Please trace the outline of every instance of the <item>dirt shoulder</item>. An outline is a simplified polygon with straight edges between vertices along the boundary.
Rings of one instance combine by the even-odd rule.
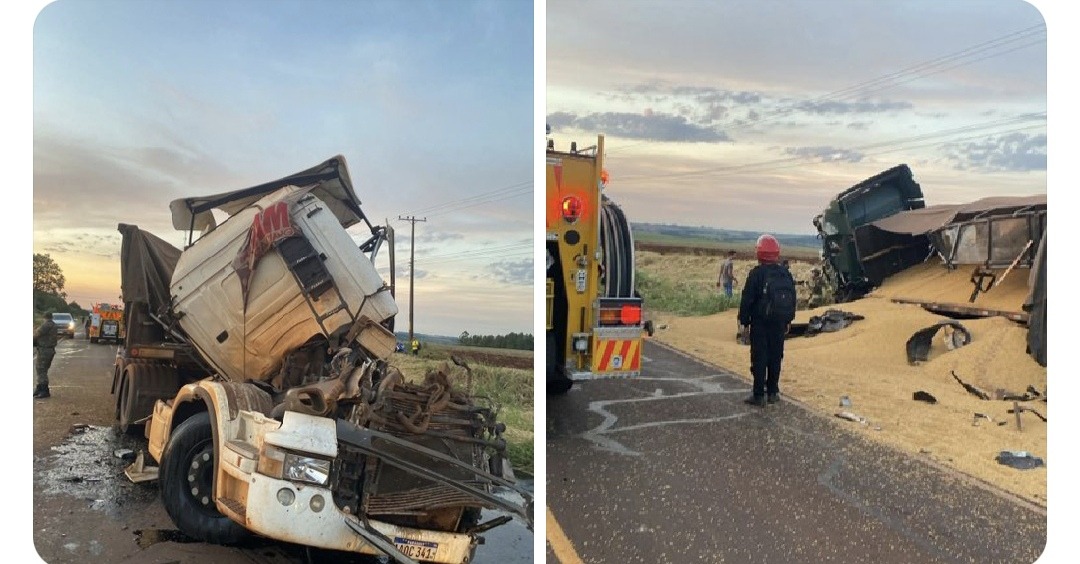
[[[928,361],[912,367],[907,361],[905,343],[912,334],[943,319],[914,305],[905,305],[874,297],[842,305],[838,308],[865,317],[839,332],[787,339],[781,383],[782,394],[830,417],[844,410],[865,418],[866,424],[836,418],[836,424],[888,445],[949,467],[1041,506],[1046,507],[1046,466],[1023,471],[999,463],[995,458],[1003,451],[1026,451],[1046,461],[1047,424],[1033,413],[1021,413],[1022,430],[1017,428],[1012,401],[982,400],[968,392],[952,375],[993,395],[998,390],[1021,394],[1030,386],[1046,394],[1046,370],[1025,354],[1026,329],[1002,317],[962,321],[973,337],[972,344],[950,351],[936,338]],[[749,348],[735,342],[737,312],[730,311],[710,316],[682,318],[657,313],[653,318],[659,328],[653,339],[730,370],[750,381]],[[913,400],[914,392],[927,392],[938,401],[934,404]],[[795,322],[804,322],[828,308],[800,312]],[[1046,401],[1024,402],[1048,418]],[[850,407],[840,407],[841,397],[850,398]],[[990,418],[975,417],[978,412]]]
[[[967,302],[972,290],[969,271],[949,271],[929,263],[894,276],[871,295],[858,301],[798,312],[795,323],[804,323],[832,308],[864,317],[841,331],[787,339],[780,391],[788,397],[871,439],[954,470],[1040,506],[1046,507],[1047,466],[1021,470],[997,462],[1000,453],[1023,451],[1048,463],[1047,436],[1047,370],[1026,353],[1027,327],[1003,317],[958,320],[972,335],[971,344],[949,351],[940,332],[934,337],[928,360],[912,366],[906,356],[906,341],[916,332],[950,318],[927,311],[919,305],[893,302],[894,298],[921,298],[927,301]],[[733,310],[706,316],[680,317],[654,310],[647,312],[657,329],[653,339],[750,380],[749,348],[736,342],[737,312]],[[677,276],[680,283],[714,293],[719,261],[714,257],[643,252],[638,255],[638,267],[656,276]],[[1026,293],[1027,271],[1017,270],[975,302],[982,307],[1019,312]],[[1022,411],[1018,429],[1012,401],[995,399],[999,394],[1022,395],[1031,387],[1042,397],[1018,404],[1035,411]],[[798,281],[808,278],[811,263],[792,263],[792,271]],[[736,261],[736,277],[742,282],[754,261]],[[956,378],[989,394],[991,399],[983,400],[970,393]],[[866,419],[866,424],[833,417],[843,410]],[[936,398],[933,404],[913,399],[920,390]],[[842,408],[840,399],[846,396],[852,405]]]

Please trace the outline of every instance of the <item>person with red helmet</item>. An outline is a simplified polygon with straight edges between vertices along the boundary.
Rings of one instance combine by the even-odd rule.
[[[748,327],[753,380],[752,395],[745,400],[748,404],[760,407],[779,402],[779,380],[784,350],[784,339],[795,316],[796,306],[796,294],[795,283],[790,271],[780,264],[780,245],[776,238],[768,234],[762,234],[756,242],[756,255],[759,263],[747,275],[741,298],[738,320],[741,326]]]

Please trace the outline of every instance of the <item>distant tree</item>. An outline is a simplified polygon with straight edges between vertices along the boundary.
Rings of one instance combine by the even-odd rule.
[[[58,264],[47,254],[39,254],[35,253],[33,256],[33,289],[44,293],[66,298],[66,293],[64,290],[65,282],[65,278]]]
[[[505,335],[472,335],[464,331],[458,340],[460,345],[506,349],[533,350],[533,340],[531,334],[526,334],[513,332]]]

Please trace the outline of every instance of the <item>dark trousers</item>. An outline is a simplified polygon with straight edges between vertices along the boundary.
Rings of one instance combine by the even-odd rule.
[[[751,370],[753,377],[753,395],[779,394],[779,380],[784,350],[784,338],[787,328],[786,324],[762,322],[753,322],[750,328]]]

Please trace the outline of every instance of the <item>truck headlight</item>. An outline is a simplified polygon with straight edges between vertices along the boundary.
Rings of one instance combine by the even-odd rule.
[[[331,460],[303,454],[290,452],[264,443],[263,450],[259,457],[258,472],[268,476],[291,481],[305,482],[320,485],[328,484],[331,465]]]

